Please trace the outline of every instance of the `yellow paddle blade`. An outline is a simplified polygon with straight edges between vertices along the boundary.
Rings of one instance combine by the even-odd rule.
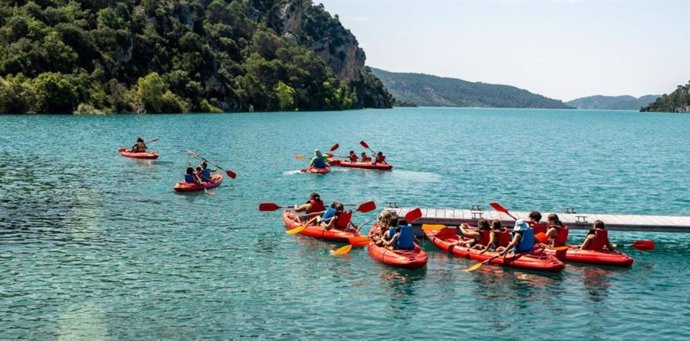
[[[299,233],[307,227],[304,226],[299,226],[299,227],[288,230],[285,232],[289,235],[293,235]]]
[[[294,159],[300,160],[304,160],[305,158],[305,156],[303,155],[298,154],[294,156],[296,158]]]
[[[446,227],[445,225],[437,224],[424,224],[423,223],[422,228],[424,231],[435,231],[440,230]]]
[[[465,270],[465,272],[471,272],[476,270],[483,266],[484,263],[482,262],[478,262],[480,263],[476,263],[470,267]]]
[[[558,251],[568,250],[570,247],[566,245],[565,246],[553,247],[547,247],[551,250]]]
[[[352,249],[352,245],[348,244],[335,250],[332,250],[330,251],[331,255],[336,256],[344,255],[348,253]]]

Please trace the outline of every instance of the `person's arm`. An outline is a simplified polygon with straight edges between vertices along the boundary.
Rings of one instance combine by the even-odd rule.
[[[301,205],[294,205],[294,208],[295,212],[299,212],[306,211],[311,208],[311,205],[309,204],[303,204]]]
[[[591,240],[596,236],[593,234],[588,234],[580,247],[580,249],[586,249],[589,245],[591,242]]]
[[[614,247],[610,242],[610,241],[607,240],[607,242],[606,246],[608,250],[613,252],[617,252]]]
[[[400,234],[401,233],[396,233],[390,240],[390,241],[385,242],[386,244],[386,246],[391,247],[395,245]]]
[[[485,245],[483,246],[483,250],[479,253],[481,254],[485,253],[489,248],[489,247],[495,243],[495,239],[496,237],[495,233],[490,233],[489,241],[488,241],[487,245]]]
[[[506,247],[504,251],[499,254],[499,255],[504,256],[514,247],[519,243],[521,237],[519,233],[516,233],[512,240],[511,241]]]

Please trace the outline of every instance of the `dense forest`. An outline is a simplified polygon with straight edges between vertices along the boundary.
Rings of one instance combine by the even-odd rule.
[[[658,112],[677,112],[690,113],[690,80],[687,85],[678,85],[676,90],[669,94],[665,94],[660,97],[654,102],[640,109],[641,111]]]
[[[480,107],[542,108],[571,108],[560,101],[552,99],[521,89],[512,86],[469,82],[463,80],[416,73],[396,73],[372,68],[372,72],[378,77],[397,100],[403,103],[412,103],[422,106]]]
[[[655,101],[660,96],[656,95],[646,95],[638,98],[631,96],[607,96],[598,95],[592,96],[584,97],[565,102],[568,105],[580,109],[596,109],[619,110],[637,110]]]
[[[320,5],[314,5],[310,0],[2,0],[0,7],[0,113],[129,113],[303,110],[336,110],[369,107],[382,108],[391,106],[393,98],[364,64],[365,56],[354,36]]]

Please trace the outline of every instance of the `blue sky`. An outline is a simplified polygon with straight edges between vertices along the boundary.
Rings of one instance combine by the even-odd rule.
[[[338,14],[343,25],[354,33],[367,56],[367,65],[395,72],[418,72],[473,81],[513,85],[557,99],[567,100],[592,95],[641,95],[667,93],[690,80],[690,0],[390,0],[314,0],[315,4],[322,3],[331,14]]]

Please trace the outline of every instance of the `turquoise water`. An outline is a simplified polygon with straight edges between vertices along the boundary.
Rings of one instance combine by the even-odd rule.
[[[0,116],[0,339],[274,339],[460,339],[473,338],[512,339],[687,339],[690,335],[690,280],[690,235],[611,232],[614,243],[629,244],[636,239],[655,239],[657,250],[646,253],[628,247],[624,250],[636,259],[632,269],[568,265],[562,274],[553,275],[489,266],[472,273],[463,272],[472,262],[447,256],[428,243],[429,267],[415,272],[386,267],[371,260],[364,249],[355,249],[347,257],[333,258],[327,251],[339,245],[284,234],[280,213],[258,213],[258,202],[289,204],[303,202],[310,191],[318,191],[326,201],[359,202],[374,199],[380,207],[395,201],[399,206],[464,207],[496,201],[513,210],[562,210],[568,206],[582,212],[690,215],[690,116],[616,111],[412,108],[339,112],[123,116]],[[372,148],[384,150],[396,167],[392,172],[337,169],[325,177],[297,173],[304,164],[293,157],[340,142],[340,155],[353,148],[360,153],[359,140],[366,140]],[[184,152],[190,147],[239,175],[211,194],[179,195],[171,191],[188,162],[197,162]],[[118,156],[116,147],[131,144],[136,136],[161,139],[150,147],[163,155],[158,161],[138,161]],[[357,224],[376,216],[374,212],[354,217]],[[571,241],[581,242],[583,231],[573,231]]]

